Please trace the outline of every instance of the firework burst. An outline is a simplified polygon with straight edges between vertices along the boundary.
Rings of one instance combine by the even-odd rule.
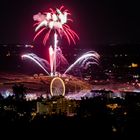
[[[48,12],[42,12],[44,13],[39,12],[39,13],[33,16],[34,21],[36,21],[35,25],[34,23],[36,35],[34,37],[34,41],[42,32],[47,31],[45,34],[43,41],[44,46],[45,45],[52,31],[55,31],[61,38],[63,34],[66,38],[69,44],[70,44],[71,40],[75,45],[76,43],[75,39],[76,39],[80,40],[79,39],[78,35],[75,32],[75,31],[70,28],[71,27],[67,25],[68,20],[69,21],[72,21],[72,19],[68,18],[68,15],[71,15],[66,8],[65,10],[63,5],[59,8],[54,9],[50,8]]]

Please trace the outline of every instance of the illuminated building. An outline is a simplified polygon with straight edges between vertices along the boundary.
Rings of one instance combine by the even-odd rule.
[[[76,115],[76,111],[78,107],[79,106],[78,101],[74,100],[69,100],[62,96],[58,96],[56,97],[55,97],[50,100],[48,100],[44,102],[37,102],[37,113],[42,114],[52,115],[55,114],[65,114],[67,116],[72,116]]]

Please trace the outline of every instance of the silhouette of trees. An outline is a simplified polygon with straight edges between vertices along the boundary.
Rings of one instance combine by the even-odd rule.
[[[3,100],[3,97],[0,92],[0,100]]]
[[[13,92],[15,96],[15,99],[20,100],[25,99],[25,96],[27,92],[27,88],[24,86],[25,85],[20,83],[18,84],[15,83],[12,88]]]

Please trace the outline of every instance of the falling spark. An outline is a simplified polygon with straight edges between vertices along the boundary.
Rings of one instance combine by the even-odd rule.
[[[75,65],[80,64],[84,61],[89,59],[89,58],[95,61],[95,64],[98,64],[98,60],[100,57],[98,53],[94,51],[90,51],[84,54],[76,60],[73,64],[68,67],[68,69],[63,73],[65,74],[71,70]]]
[[[32,54],[25,54],[20,57],[25,58],[27,58],[33,61],[41,68],[45,71],[48,76],[49,74],[47,70],[46,71],[45,65],[44,67],[42,62],[41,64],[41,61],[36,60],[35,56],[36,58],[36,55]],[[37,59],[38,59],[38,58],[37,57]]]

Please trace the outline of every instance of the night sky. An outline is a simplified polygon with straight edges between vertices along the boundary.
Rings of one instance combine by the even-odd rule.
[[[0,18],[1,16],[0,25],[0,44],[8,44],[12,43],[27,44],[31,44],[35,33],[34,34],[33,19],[33,15],[38,13],[38,12],[46,10],[50,7],[54,8],[63,5],[68,9],[69,9],[72,14],[72,19],[73,17],[74,22],[70,24],[71,28],[75,30],[80,36],[80,41],[78,42],[79,46],[87,46],[91,47],[97,44],[102,44],[127,43],[125,44],[132,43],[130,44],[140,43],[140,10],[139,6],[138,1],[134,0],[127,1],[121,0],[106,0],[102,2],[98,0],[94,1],[88,0],[71,0],[67,1],[65,0],[61,1],[57,0],[0,0]]]

